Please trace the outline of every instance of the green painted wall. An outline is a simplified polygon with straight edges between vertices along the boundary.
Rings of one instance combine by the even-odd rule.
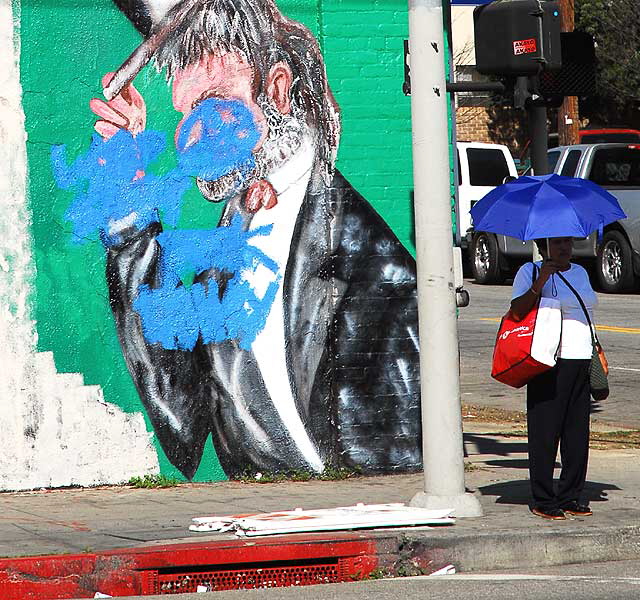
[[[352,183],[380,213],[408,249],[413,253],[413,208],[411,203],[412,179],[410,101],[401,91],[404,74],[403,40],[408,38],[407,2],[403,0],[322,0],[321,40],[329,79],[342,111],[343,134],[339,156],[338,166]]]
[[[81,372],[88,384],[102,385],[106,399],[127,411],[144,411],[123,361],[107,299],[104,250],[101,244],[72,245],[70,225],[62,217],[71,200],[71,194],[57,189],[52,177],[49,158],[52,144],[67,143],[69,156],[75,157],[89,144],[94,117],[87,105],[91,97],[101,97],[100,76],[120,65],[139,41],[139,36],[110,0],[98,0],[90,3],[77,0],[22,0],[21,15],[22,75],[29,155],[29,199],[33,217],[33,235],[37,274],[33,303],[40,350],[53,351],[59,372]],[[307,24],[318,37],[325,56],[329,79],[342,111],[343,133],[337,166],[383,216],[401,240],[413,253],[412,237],[410,101],[402,94],[403,62],[403,40],[408,34],[406,2],[402,0],[282,0],[279,4],[284,13]],[[163,76],[148,68],[135,80],[148,106],[148,128],[167,131],[170,140],[179,118],[171,106],[170,93]],[[180,226],[188,228],[214,224],[219,214],[195,192],[184,210]],[[224,475],[209,444],[196,480],[223,480]],[[179,476],[158,447],[161,469],[166,475]]]

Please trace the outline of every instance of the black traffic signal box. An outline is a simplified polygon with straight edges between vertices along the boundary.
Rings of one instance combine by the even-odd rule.
[[[591,96],[596,94],[596,62],[594,40],[590,34],[578,31],[561,33],[562,67],[558,72],[542,72],[540,79],[540,92],[544,97],[565,96]]]
[[[561,68],[560,17],[559,3],[555,1],[535,0],[496,0],[488,4],[479,6],[474,9],[474,29],[476,60],[476,67],[479,72],[485,74],[522,76],[538,74],[542,70],[553,71]]]

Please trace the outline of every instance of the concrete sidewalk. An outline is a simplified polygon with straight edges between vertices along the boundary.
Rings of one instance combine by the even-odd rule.
[[[459,571],[481,571],[640,557],[640,449],[592,450],[585,497],[591,504],[594,516],[555,522],[532,516],[528,509],[529,491],[527,477],[526,438],[508,436],[509,427],[477,423],[465,423],[465,445],[469,470],[466,474],[467,487],[477,493],[486,514],[478,519],[458,519],[455,525],[436,528],[409,528],[334,534],[304,534],[267,540],[271,553],[279,545],[352,540],[369,543],[378,568],[399,574],[429,572],[452,562]],[[236,541],[234,534],[198,534],[187,531],[192,517],[197,516],[303,508],[324,508],[363,503],[408,502],[422,487],[422,475],[362,477],[344,481],[265,484],[225,483],[184,485],[166,489],[135,489],[123,487],[42,491],[0,494],[0,557],[72,554],[88,556],[118,549],[149,552],[170,544],[184,544],[184,548],[194,548],[193,542],[212,549],[233,542],[234,547],[262,545],[254,539]],[[12,563],[0,559],[0,589],[3,575]]]

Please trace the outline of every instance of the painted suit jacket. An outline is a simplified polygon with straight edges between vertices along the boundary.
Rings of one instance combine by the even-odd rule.
[[[421,431],[415,262],[384,221],[337,171],[331,184],[316,192],[307,191],[296,222],[283,284],[285,341],[288,374],[297,409],[326,466],[360,468],[365,472],[411,471],[421,467]],[[132,306],[140,284],[157,285],[160,247],[155,238],[162,230],[157,222],[141,231],[132,231],[122,244],[108,249],[107,272],[110,301],[126,363],[162,447],[169,460],[189,479],[195,474],[209,433],[222,466],[229,476],[256,470],[276,472],[310,467],[291,438],[264,385],[255,357],[232,341],[206,345],[199,341],[192,351],[168,350],[145,341],[139,316]],[[213,274],[204,272],[197,279],[204,280]]]

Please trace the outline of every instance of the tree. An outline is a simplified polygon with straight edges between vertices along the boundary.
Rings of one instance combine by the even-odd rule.
[[[575,28],[590,33],[596,42],[597,72],[597,96],[581,100],[580,109],[581,117],[587,117],[592,125],[626,126],[640,128],[640,8],[638,0],[575,0]]]

